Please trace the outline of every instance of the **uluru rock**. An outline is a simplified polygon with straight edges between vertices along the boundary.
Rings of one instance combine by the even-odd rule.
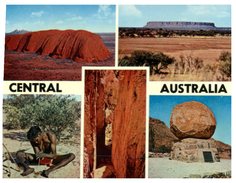
[[[208,139],[213,135],[216,127],[216,120],[211,110],[205,105],[201,103],[194,101],[190,101],[192,102],[186,102],[175,106],[175,108],[173,109],[170,121],[170,128],[172,132],[176,136],[180,139],[187,138],[191,138]]]
[[[78,62],[82,61],[91,62],[99,61],[103,61],[109,58],[111,54],[104,44],[100,36],[96,34],[83,30],[67,30],[63,31],[59,30],[48,30],[44,31],[31,32],[27,33],[18,35],[7,35],[5,41],[5,46],[6,50],[22,52],[26,52],[35,53],[42,55],[46,55],[50,56],[54,58],[71,59]]]

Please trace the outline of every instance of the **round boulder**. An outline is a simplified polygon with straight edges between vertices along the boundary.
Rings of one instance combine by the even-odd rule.
[[[172,112],[170,122],[170,128],[172,132],[177,137],[180,139],[188,138],[192,138],[207,139],[211,138],[214,133],[216,126],[216,120],[211,110],[205,105],[199,102],[193,101],[189,102],[185,102],[181,104],[176,105]]]

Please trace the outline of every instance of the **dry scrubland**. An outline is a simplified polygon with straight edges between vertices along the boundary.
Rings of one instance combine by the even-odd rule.
[[[162,52],[167,55],[176,59],[176,62],[172,64],[161,74],[155,75],[151,75],[150,79],[153,80],[196,80],[201,81],[222,80],[218,69],[218,65],[217,60],[222,52],[231,52],[231,37],[229,36],[202,37],[196,36],[194,37],[187,36],[183,37],[159,38],[123,38],[119,39],[119,60],[126,56],[130,56],[132,52],[139,50],[148,51],[155,53]],[[200,66],[202,68],[197,68]]]
[[[28,153],[33,153],[33,149],[27,137],[27,133],[30,127],[37,125],[44,131],[51,131],[57,136],[57,144],[56,149],[58,155],[72,153],[76,156],[74,160],[65,166],[53,172],[52,171],[48,178],[74,178],[79,177],[80,157],[80,126],[81,122],[80,117],[81,106],[80,101],[76,100],[75,96],[59,95],[6,95],[3,100],[3,152],[3,177],[16,178],[24,178],[20,175],[23,170],[19,171],[16,170],[16,164],[8,160],[14,158],[17,151],[24,151]],[[40,175],[40,171],[47,169],[48,167],[40,165],[42,166],[32,166],[36,171],[25,178],[31,178],[35,177],[42,178]],[[9,151],[13,156],[13,158],[9,158]]]

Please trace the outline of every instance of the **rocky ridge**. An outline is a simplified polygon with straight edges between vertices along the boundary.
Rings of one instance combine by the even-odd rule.
[[[142,28],[160,29],[178,30],[205,30],[203,31],[212,30],[230,30],[230,28],[226,27],[227,28],[220,27],[216,27],[214,23],[210,22],[199,22],[175,21],[150,21]]]

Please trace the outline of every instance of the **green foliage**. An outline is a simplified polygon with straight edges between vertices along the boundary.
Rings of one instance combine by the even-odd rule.
[[[7,99],[5,99],[4,104],[7,103],[7,107],[4,111],[6,114],[6,123],[16,124],[18,125],[14,125],[14,128],[23,128],[21,129],[29,128],[34,125],[38,125],[45,130],[49,130],[55,133],[59,139],[63,130],[68,129],[72,130],[75,129],[75,121],[80,118],[80,102],[78,102],[73,98],[69,96],[53,95],[35,95],[37,96],[31,95],[27,96],[19,95],[20,96],[14,95],[16,96],[11,96]],[[10,118],[11,116],[15,116],[15,118]]]
[[[229,30],[219,30],[221,31],[215,30],[172,30],[162,29],[157,29],[141,28],[143,29],[137,28],[120,28],[119,31],[119,37],[123,38],[128,37],[134,38],[139,37],[151,38],[152,37],[165,37],[167,38],[177,36],[210,36],[212,37],[218,35],[227,36],[231,36],[231,31]]]
[[[4,126],[9,129],[17,129],[21,127],[20,118],[21,120],[22,113],[17,107],[13,106],[7,104],[7,105],[4,106],[3,109],[5,113],[5,118],[6,116],[7,121],[5,121]]]
[[[164,145],[160,146],[159,146],[157,150],[158,153],[170,153],[171,152],[171,148]]]
[[[150,74],[160,74],[163,69],[167,69],[169,65],[175,62],[175,58],[171,57],[168,56],[161,52],[155,53],[154,53],[147,51],[134,51],[131,55],[130,57],[126,56],[121,59],[119,63],[120,66],[149,66],[150,68]]]
[[[7,99],[4,100],[4,104],[8,104],[15,107],[21,109],[19,108],[23,108],[26,104],[30,104],[34,103],[34,99],[35,99],[34,95],[8,95]]]
[[[219,69],[221,73],[223,76],[228,78],[231,79],[231,53],[229,52],[222,52],[220,56],[219,57]]]

